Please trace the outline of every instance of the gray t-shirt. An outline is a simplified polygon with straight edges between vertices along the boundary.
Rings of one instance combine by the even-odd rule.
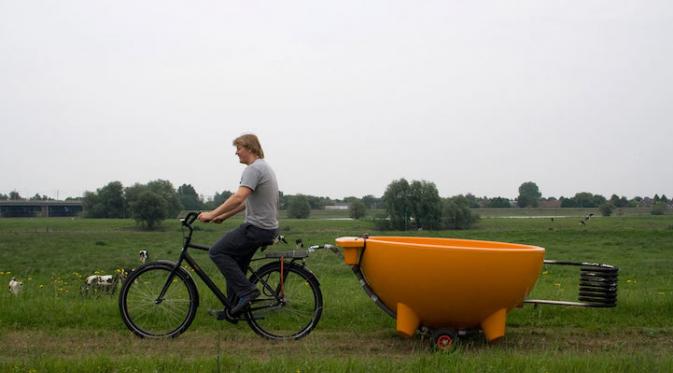
[[[246,205],[245,222],[264,229],[278,229],[278,221],[277,219],[279,194],[276,176],[271,168],[264,159],[258,159],[245,168],[242,175],[240,185],[250,188],[253,192],[245,201]]]

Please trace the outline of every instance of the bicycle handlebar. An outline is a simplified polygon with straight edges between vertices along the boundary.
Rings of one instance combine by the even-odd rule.
[[[196,211],[198,212],[191,212],[186,215],[183,219],[181,219],[182,224],[187,227],[191,227],[191,226],[199,216],[200,212]]]

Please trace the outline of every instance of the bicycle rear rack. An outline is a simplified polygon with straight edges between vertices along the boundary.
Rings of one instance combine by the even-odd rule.
[[[568,261],[544,260],[544,265],[580,266],[580,271],[579,291],[578,298],[579,302],[553,300],[531,299],[524,300],[524,303],[537,305],[540,304],[583,307],[609,308],[616,307],[617,301],[618,275],[619,269],[613,265]]]

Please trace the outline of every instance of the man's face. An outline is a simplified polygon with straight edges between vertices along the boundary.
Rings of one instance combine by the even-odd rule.
[[[242,146],[238,145],[237,145],[236,149],[236,153],[235,153],[239,158],[240,163],[244,164],[248,164],[252,154],[248,149]]]

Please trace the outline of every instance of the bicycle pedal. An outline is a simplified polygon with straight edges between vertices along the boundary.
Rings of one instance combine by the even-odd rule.
[[[214,317],[218,320],[223,321],[221,320],[227,321],[233,324],[237,324],[240,320],[243,320],[243,318],[236,317],[232,317],[229,313],[228,310],[216,309],[210,309],[209,311],[208,309],[208,314]]]

